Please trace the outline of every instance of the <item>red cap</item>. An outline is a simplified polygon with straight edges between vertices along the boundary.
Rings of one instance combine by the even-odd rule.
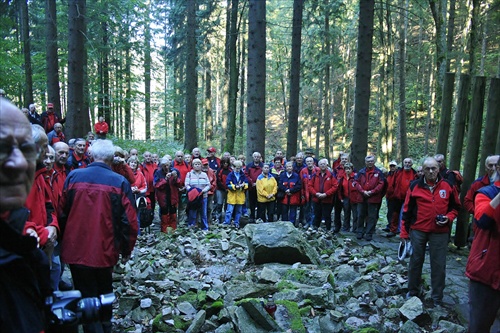
[[[47,106],[47,108],[54,108],[54,107],[53,103],[48,103]]]
[[[216,153],[216,148],[213,147],[209,147],[207,150],[207,152],[214,153]]]
[[[201,160],[202,164],[204,165],[209,164],[209,161],[205,158]]]

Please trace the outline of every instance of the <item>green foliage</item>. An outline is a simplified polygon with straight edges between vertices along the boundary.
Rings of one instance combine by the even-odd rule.
[[[276,285],[276,287],[279,291],[288,290],[295,290],[299,288],[294,285],[294,284],[288,281],[284,280],[280,280]]]
[[[299,308],[296,302],[294,302],[287,300],[278,300],[275,304],[282,305],[287,309],[287,310],[289,317],[290,324],[290,328],[291,332],[296,333],[304,333],[307,331],[306,330],[302,322],[301,314],[299,310]]]
[[[150,151],[152,153],[157,153],[161,157],[167,154],[174,156],[175,152],[179,150],[183,151],[182,144],[174,141],[169,141],[165,139],[153,140],[128,140],[122,139],[115,137],[110,137],[114,144],[119,146],[124,149],[128,151],[133,148],[137,149],[141,155],[143,153],[146,151]]]
[[[379,269],[379,264],[377,263],[373,263],[368,265],[367,265],[365,270],[365,274],[372,272],[380,270]]]
[[[307,270],[303,269],[290,269],[285,272],[285,273],[283,277],[285,279],[291,280],[296,282],[305,283],[308,281]]]
[[[154,318],[152,325],[154,333],[155,332],[167,332],[170,328],[167,324],[163,322],[161,313]]]

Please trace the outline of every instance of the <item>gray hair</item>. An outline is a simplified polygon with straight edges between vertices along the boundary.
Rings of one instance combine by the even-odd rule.
[[[115,147],[112,142],[113,141],[107,140],[97,140],[97,141],[93,143],[93,145],[89,147],[89,149],[95,161],[99,161],[103,162],[110,163],[113,161],[115,152]]]
[[[37,124],[32,124],[32,136],[35,143],[40,145],[46,143],[48,143],[48,138],[43,127]]]

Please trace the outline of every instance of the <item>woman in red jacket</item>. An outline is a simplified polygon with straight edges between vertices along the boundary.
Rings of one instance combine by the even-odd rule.
[[[353,163],[346,163],[344,166],[345,176],[340,179],[339,184],[339,194],[343,204],[344,215],[344,219],[343,226],[341,230],[347,232],[351,231],[351,224],[352,226],[352,232],[356,233],[358,216],[357,213],[357,205],[363,201],[362,195],[359,193],[353,183],[356,175],[353,169]],[[352,224],[351,221],[351,216],[352,218]]]

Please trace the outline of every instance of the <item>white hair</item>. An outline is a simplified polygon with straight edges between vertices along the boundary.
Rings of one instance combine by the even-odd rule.
[[[89,149],[95,161],[102,161],[110,163],[113,161],[115,152],[115,147],[112,142],[113,141],[107,140],[97,140],[97,141],[93,143],[93,145],[89,147]]]

